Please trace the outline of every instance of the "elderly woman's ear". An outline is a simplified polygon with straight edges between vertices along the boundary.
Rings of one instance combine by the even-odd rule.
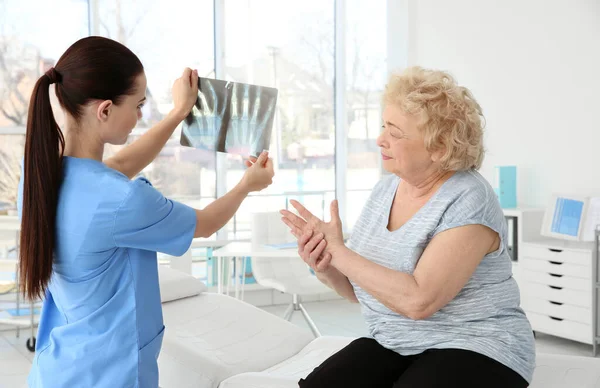
[[[442,158],[446,151],[445,149],[440,149],[433,151],[431,154],[431,160],[435,163],[439,162]]]

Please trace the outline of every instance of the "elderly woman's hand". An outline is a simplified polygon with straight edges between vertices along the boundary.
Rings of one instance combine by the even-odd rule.
[[[330,222],[325,222],[321,220],[308,211],[305,207],[293,199],[290,204],[299,212],[300,217],[287,210],[280,210],[283,217],[283,221],[290,229],[293,235],[300,241],[302,237],[310,231],[311,236],[317,234],[321,233],[326,241],[326,246],[324,252],[328,253],[344,245],[341,220],[340,220],[337,200],[332,201],[330,208],[331,216]]]
[[[327,244],[323,234],[319,232],[316,233],[311,230],[306,230],[298,239],[298,252],[303,261],[311,267],[317,273],[327,274],[333,267],[330,266],[331,259],[332,257],[330,253],[325,251]]]

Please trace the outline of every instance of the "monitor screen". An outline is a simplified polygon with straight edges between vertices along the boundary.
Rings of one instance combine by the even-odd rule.
[[[579,235],[579,230],[583,216],[584,205],[583,201],[561,197],[557,197],[556,199],[552,221],[550,226],[550,230],[552,233],[576,237]]]

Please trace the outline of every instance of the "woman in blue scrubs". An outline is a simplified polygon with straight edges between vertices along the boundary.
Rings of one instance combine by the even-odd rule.
[[[132,179],[155,158],[177,126],[189,113],[197,98],[197,72],[187,68],[172,88],[174,108],[163,120],[137,140],[109,159],[103,160],[104,144],[124,144],[141,116],[141,109],[146,99],[146,79],[141,62],[128,48],[114,41],[99,37],[87,37],[73,44],[50,70],[38,80],[32,94],[27,126],[23,175],[20,192],[22,222],[20,274],[26,295],[31,298],[44,296],[35,356],[29,378],[29,387],[143,387],[158,387],[157,361],[164,330],[159,289],[156,251],[178,256],[187,251],[194,237],[209,237],[228,222],[249,192],[262,190],[272,182],[273,166],[266,153],[246,163],[248,168],[238,186],[202,210],[197,210],[165,198],[145,179]],[[49,88],[53,85],[65,117],[65,137],[55,121],[50,104]]]

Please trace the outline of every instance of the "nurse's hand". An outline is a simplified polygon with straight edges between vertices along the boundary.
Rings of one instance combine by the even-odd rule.
[[[173,103],[174,103],[173,113],[181,120],[187,117],[195,103],[198,97],[198,72],[187,67],[183,72],[182,76],[175,81],[172,90]]]
[[[272,179],[274,175],[273,159],[268,158],[268,152],[263,151],[257,159],[252,158],[244,163],[248,167],[241,181],[241,183],[247,192],[260,191],[267,187],[272,183]]]

